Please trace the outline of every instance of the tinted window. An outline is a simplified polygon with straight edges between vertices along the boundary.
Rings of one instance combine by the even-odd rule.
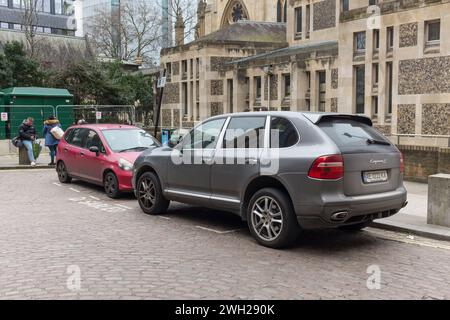
[[[67,143],[71,143],[73,136],[75,130],[73,129],[69,129],[66,133],[64,137],[64,138]]]
[[[70,144],[75,145],[73,146],[83,147],[85,146],[87,135],[89,134],[89,130],[87,129],[75,129]]]
[[[373,152],[375,148],[395,148],[391,145],[387,146],[381,145],[369,144],[367,140],[377,140],[385,142],[389,142],[384,136],[373,128],[365,124],[353,120],[345,119],[332,119],[334,120],[321,122],[319,126],[336,144],[343,152]]]
[[[226,119],[219,119],[217,120],[213,120],[202,124],[191,131],[190,134],[185,137],[182,144],[183,149],[213,149],[216,147],[219,136],[225,123]]]
[[[260,148],[264,147],[264,133],[265,129],[266,117],[239,117],[235,118],[232,118],[226,131],[223,144],[223,148]]]
[[[287,148],[293,146],[298,142],[299,138],[297,131],[293,124],[288,120],[284,118],[272,117],[271,122],[271,148]]]
[[[105,151],[103,145],[99,136],[95,131],[91,130],[90,130],[88,135],[86,139],[86,148],[89,149],[92,147],[98,147],[99,150],[104,153]]]

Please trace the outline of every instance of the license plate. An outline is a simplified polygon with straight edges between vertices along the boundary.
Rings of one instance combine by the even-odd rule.
[[[374,183],[387,182],[388,180],[388,172],[385,170],[381,171],[378,171],[366,172],[363,174],[364,182],[367,183]]]

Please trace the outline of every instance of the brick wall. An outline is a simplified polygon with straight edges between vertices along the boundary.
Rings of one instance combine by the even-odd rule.
[[[428,182],[428,176],[440,173],[445,173],[450,174],[450,148],[427,147],[402,145],[398,147],[404,156],[405,162],[405,180],[417,181],[424,182]]]

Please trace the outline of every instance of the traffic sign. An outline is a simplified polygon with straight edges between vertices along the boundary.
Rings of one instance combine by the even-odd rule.
[[[166,85],[167,78],[165,77],[161,77],[158,79],[158,83],[157,87],[160,88],[164,88]]]
[[[96,113],[96,120],[101,120],[102,118],[102,112],[98,111]]]
[[[1,115],[1,121],[3,122],[7,122],[8,120],[8,113],[4,112],[2,112]]]

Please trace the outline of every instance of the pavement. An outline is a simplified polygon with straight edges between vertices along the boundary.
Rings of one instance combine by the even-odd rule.
[[[245,299],[450,299],[450,243],[386,230],[370,228],[358,233],[348,233],[338,230],[311,231],[303,233],[293,247],[285,250],[273,250],[259,246],[251,236],[246,225],[236,216],[228,213],[172,203],[166,216],[145,216],[132,194],[116,200],[108,199],[101,188],[75,180],[71,184],[63,185],[59,183],[55,172],[48,170],[7,170],[0,173],[0,299]],[[11,197],[12,191],[21,196]]]
[[[398,214],[387,219],[378,220],[372,225],[375,227],[396,231],[409,233],[411,235],[417,235],[439,240],[443,240],[450,241],[450,228],[427,224],[428,200],[428,184],[412,182],[405,182],[405,185],[408,191],[408,206],[405,208]]]
[[[30,169],[35,169],[50,168],[47,163],[50,163],[50,156],[48,152],[48,150],[44,149],[43,150],[40,156],[37,160],[37,164],[36,167],[32,167],[28,165],[24,166],[25,165],[19,165],[19,161],[18,154],[2,155],[0,155],[0,170],[4,170],[23,169],[23,170]]]

